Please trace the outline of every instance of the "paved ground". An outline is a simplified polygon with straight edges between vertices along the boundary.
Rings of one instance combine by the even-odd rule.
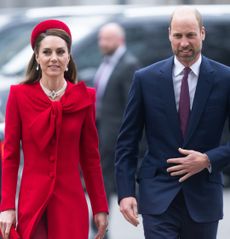
[[[108,234],[109,232],[109,239],[144,239],[143,233],[143,229],[141,225],[136,228],[132,226],[124,220],[119,211],[117,204],[115,196],[112,202],[111,213],[111,215],[109,229]],[[225,212],[224,220],[221,221],[219,227],[217,239],[229,239],[230,237],[230,189],[226,189],[224,192],[224,214]]]

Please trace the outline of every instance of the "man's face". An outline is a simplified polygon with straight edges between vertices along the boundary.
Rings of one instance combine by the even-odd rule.
[[[108,29],[105,29],[99,32],[98,40],[98,44],[101,51],[103,55],[112,55],[118,47],[120,45],[120,41],[119,37],[115,33]]]
[[[172,20],[171,24],[171,28],[169,28],[169,39],[171,43],[172,50],[175,55],[177,58],[183,65],[188,66],[192,65],[199,57],[201,52],[202,46],[202,41],[204,40],[205,36],[205,31],[204,27],[200,28],[198,21],[195,16],[195,15],[191,13],[183,16],[175,15]]]

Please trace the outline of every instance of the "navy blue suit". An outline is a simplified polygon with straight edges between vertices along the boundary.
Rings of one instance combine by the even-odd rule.
[[[166,211],[166,210],[180,190],[183,192],[185,201],[189,214],[194,221],[203,223],[216,221],[222,218],[223,214],[223,201],[222,192],[223,186],[221,170],[230,162],[230,143],[223,146],[219,146],[221,136],[225,120],[230,116],[230,68],[207,58],[202,56],[199,76],[187,132],[184,140],[180,129],[178,113],[176,108],[174,91],[172,77],[173,57],[141,69],[135,73],[132,85],[129,94],[129,98],[124,117],[117,144],[116,153],[116,176],[117,188],[119,200],[125,197],[133,196],[136,197],[135,186],[136,179],[139,184],[139,213],[144,214],[160,214]],[[173,177],[168,174],[166,170],[169,166],[166,161],[169,158],[181,157],[178,151],[179,147],[186,149],[191,149],[207,154],[211,163],[213,173],[209,173],[206,169],[188,179],[182,183],[178,182],[179,177]],[[140,168],[137,173],[137,154],[138,142],[140,139],[144,129],[148,145],[148,149],[142,162]]]

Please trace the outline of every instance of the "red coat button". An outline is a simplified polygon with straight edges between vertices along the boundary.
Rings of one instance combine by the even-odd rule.
[[[56,142],[55,138],[54,137],[51,141],[51,145],[54,146],[55,146]]]
[[[53,172],[50,172],[49,175],[50,179],[54,179],[55,175]]]
[[[55,156],[51,155],[49,159],[52,163],[53,162],[55,161]]]

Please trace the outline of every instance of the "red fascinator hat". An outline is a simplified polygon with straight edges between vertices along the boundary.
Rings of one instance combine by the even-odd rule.
[[[40,34],[45,32],[50,29],[59,29],[63,30],[72,38],[70,30],[68,26],[63,22],[59,20],[49,19],[51,20],[46,20],[41,22],[35,26],[31,34],[31,40],[30,38],[32,48],[34,49],[35,43],[37,38]]]

